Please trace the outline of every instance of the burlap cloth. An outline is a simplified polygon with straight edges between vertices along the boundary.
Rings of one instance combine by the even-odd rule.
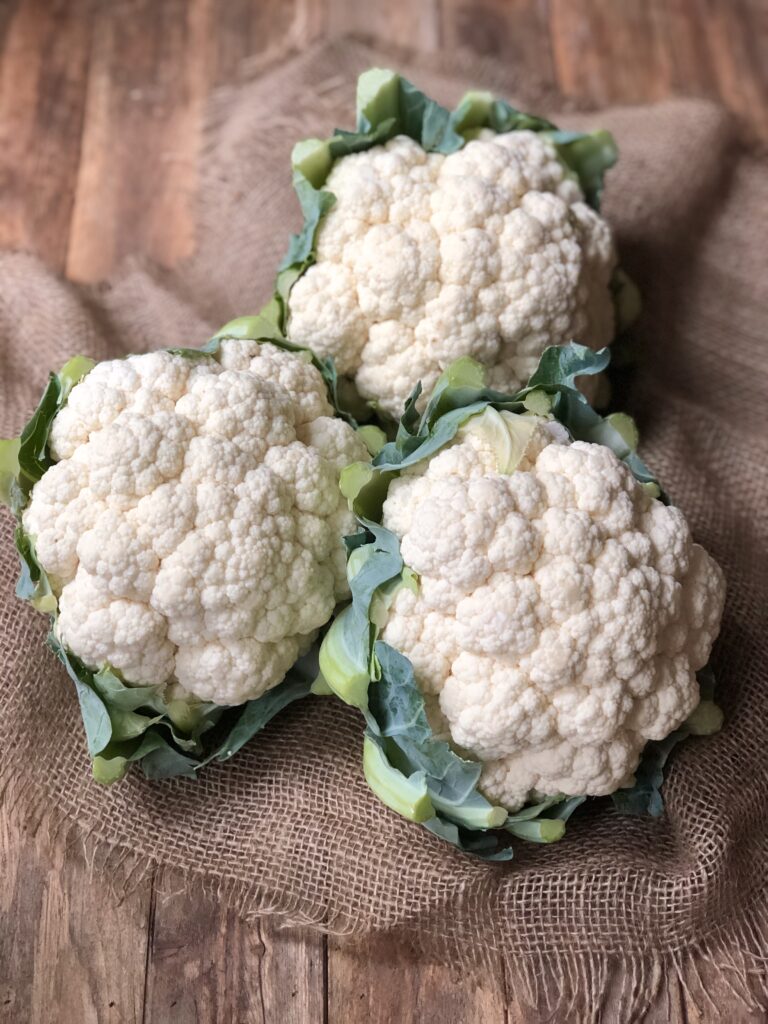
[[[509,865],[490,865],[465,857],[388,811],[368,791],[361,772],[361,722],[355,713],[328,699],[312,698],[286,712],[231,763],[208,769],[199,781],[149,782],[136,773],[107,791],[91,781],[73,688],[43,645],[45,620],[12,596],[17,569],[9,514],[0,515],[0,786],[8,807],[28,824],[73,828],[120,888],[134,872],[160,866],[229,900],[247,918],[270,912],[333,932],[395,931],[423,951],[464,965],[506,959],[515,979],[528,984],[531,999],[554,1005],[581,989],[592,1012],[614,965],[630,966],[621,1020],[641,1011],[668,970],[694,988],[700,969],[713,970],[748,1002],[768,999],[764,954],[768,951],[768,702],[766,420],[768,394],[765,165],[740,149],[721,110],[689,100],[590,114],[558,114],[559,99],[501,67],[450,59],[399,65],[428,92],[452,104],[468,84],[487,86],[564,124],[609,127],[618,138],[623,160],[610,175],[604,207],[617,231],[624,263],[642,286],[646,307],[637,332],[646,352],[627,401],[643,427],[643,452],[726,572],[730,593],[714,661],[727,722],[720,736],[688,742],[674,757],[665,787],[666,815],[660,820],[619,817],[605,801],[576,816],[565,840],[548,848],[519,844],[519,856]],[[199,246],[196,258],[175,274],[136,264],[96,289],[80,289],[59,280],[28,254],[0,255],[0,435],[16,434],[33,407],[48,372],[77,351],[99,358],[161,346],[197,344],[231,316],[255,310],[269,293],[272,274],[299,215],[290,185],[289,152],[294,139],[351,124],[355,76],[377,56],[356,45],[335,43],[244,77],[241,84],[214,97],[202,160]]]

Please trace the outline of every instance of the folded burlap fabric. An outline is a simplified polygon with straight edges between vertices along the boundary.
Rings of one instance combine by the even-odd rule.
[[[626,401],[643,429],[643,453],[728,576],[729,598],[714,662],[727,724],[717,737],[686,742],[673,756],[664,792],[667,814],[660,820],[619,817],[604,800],[572,820],[566,839],[550,847],[522,846],[511,864],[492,865],[469,859],[385,809],[367,789],[361,767],[362,724],[354,712],[329,699],[311,698],[288,710],[234,760],[193,781],[149,782],[136,772],[108,791],[91,781],[75,695],[66,675],[43,645],[46,621],[12,596],[17,569],[10,515],[0,516],[0,790],[8,806],[28,823],[73,828],[121,887],[132,873],[160,867],[229,900],[247,918],[270,912],[333,932],[395,931],[426,952],[465,966],[506,958],[511,973],[542,1006],[567,1005],[574,996],[594,1010],[615,965],[626,967],[619,1020],[641,1013],[670,970],[696,993],[707,970],[747,1005],[768,1001],[768,687],[766,609],[768,601],[768,474],[765,421],[768,402],[768,301],[764,233],[768,186],[765,164],[739,149],[720,110],[704,102],[680,101],[644,108],[558,114],[558,99],[495,64],[451,60],[396,64],[431,95],[451,105],[468,85],[488,87],[562,125],[611,128],[623,152],[620,164],[609,176],[603,209],[616,228],[624,264],[643,289],[645,310],[636,332],[645,352]],[[274,67],[214,97],[203,159],[198,255],[175,274],[137,265],[94,290],[60,281],[29,255],[0,255],[0,435],[16,434],[35,404],[48,371],[79,351],[98,359],[161,346],[201,344],[224,320],[256,309],[270,292],[273,274],[299,213],[290,185],[289,152],[294,140],[348,125],[356,74],[370,63],[392,63],[395,58],[340,41]]]

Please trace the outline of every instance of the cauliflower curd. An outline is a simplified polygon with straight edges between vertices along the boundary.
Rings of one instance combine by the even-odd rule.
[[[340,373],[353,379],[360,394],[396,419],[418,379],[428,395],[442,370],[458,356],[468,355],[489,367],[488,386],[513,392],[527,381],[544,349],[577,338],[596,349],[610,343],[614,334],[614,311],[609,285],[616,261],[609,225],[587,204],[580,186],[559,158],[553,141],[528,129],[499,134],[485,128],[459,151],[450,154],[428,153],[407,135],[337,160],[324,186],[337,198],[318,229],[316,261],[297,281],[290,292],[288,337],[334,359]]]
[[[61,642],[92,669],[108,663],[131,684],[175,683],[195,697],[226,705],[243,703],[276,685],[330,617],[337,599],[347,594],[342,539],[354,523],[338,490],[339,470],[351,460],[368,457],[352,428],[334,417],[320,372],[296,355],[267,344],[226,339],[216,356],[189,358],[163,351],[98,364],[74,389],[53,422],[49,442],[54,463],[36,484],[22,521],[59,600],[58,633]]]
[[[520,417],[491,410],[466,422],[453,441],[432,458],[407,469],[390,485],[381,523],[400,538],[403,559],[420,577],[417,591],[404,587],[397,591],[380,637],[411,660],[436,731],[485,764],[479,787],[489,799],[516,811],[534,794],[603,795],[630,784],[646,741],[665,737],[686,719],[700,700],[695,672],[706,664],[718,628],[724,599],[724,579],[717,564],[692,538],[682,512],[651,497],[607,446],[567,441],[561,427],[523,417],[530,437],[514,472],[499,471],[498,418],[519,435]]]

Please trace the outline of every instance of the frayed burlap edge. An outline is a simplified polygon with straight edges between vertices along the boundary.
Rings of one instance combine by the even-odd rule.
[[[596,1024],[609,1018],[625,1024],[642,1021],[653,1004],[666,992],[667,1004],[676,983],[703,1020],[722,1017],[722,998],[728,998],[728,1020],[736,1020],[734,1013],[757,1014],[768,1012],[768,902],[761,898],[743,910],[740,918],[718,925],[687,946],[632,954],[554,949],[505,958],[489,935],[485,948],[460,951],[449,941],[424,928],[423,920],[404,924],[387,933],[419,960],[452,966],[460,960],[476,978],[488,971],[504,970],[506,989],[543,1020],[565,1020]],[[84,860],[89,878],[96,877],[119,904],[149,882],[161,901],[182,893],[233,906],[242,919],[250,923],[265,917],[277,918],[284,928],[309,927],[326,935],[353,938],[370,934],[359,922],[341,914],[329,919],[327,912],[312,914],[284,894],[227,876],[215,876],[202,870],[180,870],[97,836],[51,803],[47,794],[29,778],[20,779],[8,763],[0,764],[0,805],[11,823],[32,839],[42,832],[47,842],[60,844]]]

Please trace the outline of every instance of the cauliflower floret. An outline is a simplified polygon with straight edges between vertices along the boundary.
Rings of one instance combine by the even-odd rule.
[[[94,527],[81,535],[77,545],[77,555],[80,565],[108,594],[137,601],[146,601],[151,593],[159,563],[146,534],[140,539],[135,526],[135,518],[124,515],[112,509],[107,509],[96,521]]]
[[[57,461],[71,458],[79,447],[87,442],[92,434],[111,424],[128,405],[140,387],[140,379],[133,364],[128,359],[106,361],[97,365],[70,395],[67,404],[56,417],[51,427],[49,445],[52,457]]]
[[[247,371],[252,374],[277,383],[288,392],[292,399],[295,422],[299,424],[311,424],[319,418],[333,417],[333,409],[328,399],[324,382],[304,353],[293,353],[270,344],[262,344],[249,340],[229,340],[222,349],[221,364],[226,370]]]
[[[169,690],[224,704],[241,704],[277,684],[332,614],[337,599],[348,594],[342,534],[354,531],[354,520],[338,488],[339,471],[349,462],[369,458],[364,444],[347,424],[333,418],[322,376],[304,356],[255,342],[226,340],[217,355],[193,360],[161,351],[100,364],[75,388],[51,427],[52,453],[57,461],[34,487],[22,522],[59,598],[58,633],[63,644],[94,670],[108,663],[130,684],[167,684]]]
[[[356,432],[350,430],[342,420],[323,414],[310,421],[301,423],[297,428],[297,437],[304,444],[318,451],[326,461],[332,465],[339,472],[352,462],[359,461],[366,461],[369,457],[365,444]]]
[[[175,671],[177,680],[186,690],[202,699],[222,704],[237,704],[242,702],[242,691],[263,692],[275,684],[273,680],[282,678],[298,657],[299,641],[297,637],[284,638],[278,643],[261,643],[250,637],[181,646],[176,650]]]
[[[198,376],[192,383],[189,391],[182,396],[176,404],[176,415],[187,418],[194,425],[199,436],[221,438],[232,441],[238,449],[261,461],[271,447],[287,445],[295,436],[295,423],[291,397],[282,387],[276,386],[264,378],[258,378],[248,372],[227,371],[220,374]]]
[[[150,493],[161,484],[178,476],[184,464],[186,449],[193,436],[193,427],[187,420],[166,412],[144,415],[127,408],[108,426],[92,435],[90,440],[76,450],[72,458],[86,467],[90,490],[97,498],[114,507],[125,511],[133,507],[140,498]]]
[[[174,664],[174,648],[167,636],[167,625],[163,617],[145,603],[111,598],[97,580],[80,567],[75,578],[64,587],[59,600],[58,634],[63,643],[87,664],[97,667],[107,663],[119,671],[135,685],[145,685],[167,680],[172,675]]]
[[[88,471],[79,463],[68,460],[53,465],[35,486],[35,500],[28,505],[23,514],[22,523],[24,530],[34,538],[37,557],[48,573],[54,586],[60,589],[64,581],[71,579],[77,571],[77,544],[82,533],[93,526],[97,518],[106,508],[105,503],[97,499],[88,486]]]
[[[528,130],[497,135],[488,130],[453,154],[428,154],[406,135],[336,161],[325,186],[337,199],[320,224],[316,262],[295,282],[289,298],[289,338],[335,359],[339,372],[353,378],[362,397],[377,401],[382,410],[397,419],[415,381],[420,378],[428,395],[441,371],[456,357],[468,354],[489,367],[489,381],[499,389],[514,391],[530,377],[544,348],[576,338],[596,348],[610,343],[615,329],[609,284],[616,261],[609,225],[586,204],[579,185],[568,175],[550,139]]]
[[[382,515],[383,525],[399,536],[404,561],[419,574],[418,594],[402,588],[391,603],[381,637],[411,660],[417,681],[455,744],[484,762],[480,787],[489,799],[514,811],[532,794],[604,795],[630,783],[646,741],[664,738],[685,720],[700,700],[695,672],[705,664],[718,629],[724,598],[724,576],[712,558],[692,540],[683,513],[649,497],[627,468],[606,446],[566,441],[552,432],[540,431],[512,474],[499,473],[488,434],[478,420],[432,458],[416,464],[391,484]],[[514,417],[506,413],[505,425],[514,433]]]

